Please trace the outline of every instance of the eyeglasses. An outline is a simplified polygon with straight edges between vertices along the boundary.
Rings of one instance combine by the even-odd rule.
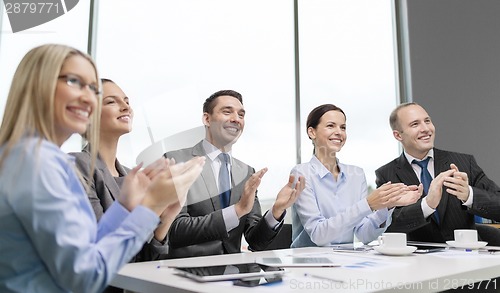
[[[67,85],[74,88],[79,88],[77,89],[83,90],[86,86],[90,89],[92,93],[94,93],[96,97],[100,95],[101,91],[100,90],[96,84],[87,84],[83,83],[81,79],[77,76],[70,74],[66,74],[68,75],[64,75],[58,76],[59,79],[63,79],[65,80]]]

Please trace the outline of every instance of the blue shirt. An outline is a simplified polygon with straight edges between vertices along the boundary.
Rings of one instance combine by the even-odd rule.
[[[306,186],[292,207],[292,237],[293,241],[291,247],[326,246],[342,243],[353,243],[355,233],[358,239],[364,243],[368,243],[374,240],[383,233],[390,224],[392,212],[384,209],[373,212],[367,203],[367,184],[363,169],[355,166],[342,164],[337,161],[340,171],[336,181],[333,175],[314,155],[310,162],[297,165],[292,169],[292,174],[304,175]]]
[[[140,205],[130,213],[116,201],[97,224],[95,216],[82,185],[75,171],[74,158],[64,153],[54,144],[38,138],[23,138],[11,151],[1,167],[0,174],[0,292],[101,292],[114,276],[116,272],[138,252],[159,223],[158,215]]]

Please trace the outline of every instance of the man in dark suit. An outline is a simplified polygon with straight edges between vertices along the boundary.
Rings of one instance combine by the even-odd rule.
[[[262,216],[259,202],[256,196],[258,187],[267,169],[265,168],[257,172],[251,167],[231,156],[232,145],[238,140],[244,128],[245,122],[245,112],[240,94],[231,90],[225,90],[214,93],[203,104],[203,120],[207,137],[193,147],[166,153],[165,157],[174,159],[178,162],[186,161],[196,156],[206,156],[207,160],[202,173],[189,190],[186,204],[171,226],[168,236],[169,252],[167,257],[171,258],[236,253],[241,251],[241,240],[243,234],[251,250],[263,250],[274,238],[282,227],[286,209],[292,205],[305,185],[303,176],[294,183],[294,177],[290,176],[289,181],[278,194],[272,209]]]
[[[417,203],[407,206],[395,208],[392,223],[387,232],[405,232],[408,236],[408,240],[434,242],[443,242],[454,239],[454,229],[476,229],[474,215],[496,220],[500,220],[500,189],[493,181],[489,179],[475,161],[474,157],[470,155],[441,150],[434,148],[435,128],[427,112],[419,105],[415,103],[400,104],[391,114],[390,123],[394,137],[403,144],[404,152],[398,158],[376,170],[376,183],[378,187],[388,181],[395,183],[400,182],[410,185],[424,183],[427,177],[430,184],[424,191],[421,198]],[[419,167],[423,163],[427,164],[426,168]]]

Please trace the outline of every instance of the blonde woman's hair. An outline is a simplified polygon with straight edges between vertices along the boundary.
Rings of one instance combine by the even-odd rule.
[[[0,147],[4,147],[0,159],[0,170],[12,147],[18,143],[23,136],[34,136],[56,143],[54,106],[56,86],[60,72],[66,60],[73,56],[80,56],[88,60],[94,68],[96,80],[100,83],[95,63],[90,56],[83,52],[68,46],[55,44],[47,44],[32,49],[23,58],[17,68],[12,81],[6,104],[0,131]],[[99,140],[99,134],[100,114],[102,102],[100,94],[98,98],[97,108],[93,111],[86,139],[94,145],[98,146]],[[97,146],[91,151],[92,165],[93,166],[97,155]]]

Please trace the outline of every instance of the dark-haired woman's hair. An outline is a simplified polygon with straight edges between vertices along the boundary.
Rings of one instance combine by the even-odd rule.
[[[319,123],[319,122],[321,118],[326,112],[333,111],[337,111],[341,112],[346,118],[344,111],[340,108],[332,104],[324,104],[319,106],[318,106],[311,111],[308,116],[306,123],[306,133],[309,127],[311,127],[315,129]],[[308,137],[310,138],[308,133]]]

